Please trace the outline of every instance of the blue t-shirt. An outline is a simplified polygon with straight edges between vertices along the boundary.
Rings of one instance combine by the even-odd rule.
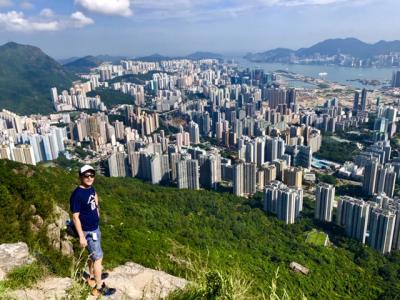
[[[70,209],[72,213],[80,213],[79,217],[81,222],[83,232],[84,231],[93,231],[97,229],[99,225],[99,217],[96,204],[95,197],[96,193],[94,188],[92,187],[86,189],[81,187],[77,187],[72,194],[70,200]]]

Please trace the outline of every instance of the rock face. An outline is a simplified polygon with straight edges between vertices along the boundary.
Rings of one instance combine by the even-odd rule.
[[[33,289],[18,290],[11,292],[7,295],[12,299],[30,300],[34,300],[63,299],[67,298],[67,293],[66,291],[70,288],[72,284],[72,280],[69,278],[64,278],[50,277],[39,283]]]
[[[167,297],[172,292],[178,289],[183,289],[188,284],[188,280],[173,276],[164,272],[146,268],[136,263],[129,262],[122,266],[116,268],[109,273],[110,277],[106,280],[106,284],[117,289],[116,294],[107,299],[127,299],[131,300],[142,299],[162,299]],[[94,297],[89,297],[90,300],[95,299]]]
[[[33,259],[29,254],[29,250],[27,244],[21,242],[13,244],[4,244],[0,245],[0,280],[3,280],[8,272],[17,267],[27,264],[32,263]]]
[[[109,273],[109,277],[106,281],[108,286],[116,288],[117,292],[112,296],[106,298],[112,300],[122,299],[127,300],[135,300],[144,299],[149,300],[164,299],[172,292],[178,289],[182,289],[189,283],[184,279],[173,276],[161,271],[150,269],[134,263],[127,263],[124,265],[116,268]],[[23,290],[10,291],[9,296],[17,299],[26,300],[53,300],[67,298],[67,291],[72,285],[72,280],[69,278],[63,278],[49,277],[32,288]],[[89,295],[88,300],[94,300],[98,298]]]
[[[64,255],[69,256],[73,256],[74,252],[73,251],[73,247],[71,242],[67,237],[63,238],[61,233],[69,217],[68,213],[58,206],[56,206],[54,211],[56,219],[54,223],[48,224],[47,229],[47,235],[50,244],[55,250],[60,251]]]

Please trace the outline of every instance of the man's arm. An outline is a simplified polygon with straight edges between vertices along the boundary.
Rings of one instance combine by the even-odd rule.
[[[80,213],[78,211],[77,213],[73,213],[73,222],[74,224],[76,229],[79,236],[80,242],[80,246],[83,248],[87,246],[87,242],[83,232],[81,222],[79,218]]]
[[[100,217],[99,205],[99,201],[98,196],[96,191],[95,195],[95,199],[98,215]]]

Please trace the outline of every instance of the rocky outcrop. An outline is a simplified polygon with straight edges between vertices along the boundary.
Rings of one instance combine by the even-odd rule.
[[[34,258],[30,256],[29,251],[27,244],[22,242],[12,244],[4,244],[0,245],[0,280],[3,280],[8,272],[17,267],[33,262]]]
[[[116,288],[117,292],[112,296],[107,299],[121,299],[131,300],[142,299],[164,299],[172,292],[178,289],[182,289],[189,283],[185,279],[173,276],[164,272],[147,268],[135,263],[130,262],[120,266],[109,272],[109,277],[106,281],[107,285]],[[72,279],[51,276],[44,279],[31,288],[16,290],[7,292],[6,299],[44,300],[55,299],[68,299],[68,290],[72,287],[73,283]],[[34,260],[29,254],[28,246],[24,243],[18,243],[14,244],[6,244],[0,245],[0,280],[4,279],[6,274],[14,268],[30,263]],[[87,300],[95,300],[95,297],[89,296]]]
[[[67,220],[69,219],[68,213],[58,206],[56,206],[54,212],[55,217],[55,221],[47,225],[47,235],[50,244],[55,250],[60,251],[64,255],[69,256],[73,256],[74,252],[72,243],[69,237],[62,234]]]
[[[164,299],[172,292],[178,289],[183,289],[188,284],[188,280],[173,276],[164,272],[147,268],[135,263],[129,262],[122,266],[116,268],[110,272],[110,275],[106,282],[109,286],[117,289],[116,294],[107,299],[125,299],[129,300],[144,299]],[[90,296],[88,299],[93,300],[96,298]]]
[[[108,286],[116,288],[117,292],[112,296],[106,298],[112,300],[122,299],[129,300],[136,300],[143,299],[147,300],[164,299],[172,292],[178,289],[182,289],[189,283],[184,279],[170,275],[164,272],[146,268],[138,264],[132,263],[127,263],[124,265],[116,268],[109,272],[110,275],[106,282]],[[9,292],[8,296],[18,299],[25,300],[43,300],[62,299],[67,298],[69,290],[74,282],[69,278],[64,278],[50,277],[45,280],[38,283],[35,287],[28,289]],[[89,295],[88,300],[94,300],[98,298]]]
[[[33,215],[31,220],[30,225],[31,230],[35,233],[38,233],[41,228],[44,224],[44,222],[41,216],[39,215]]]
[[[67,292],[70,288],[72,284],[72,279],[68,278],[49,277],[42,281],[37,284],[34,288],[14,291],[8,293],[7,296],[12,299],[31,300],[67,299]]]

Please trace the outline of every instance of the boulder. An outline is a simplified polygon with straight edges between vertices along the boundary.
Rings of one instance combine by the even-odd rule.
[[[4,244],[0,245],[0,280],[3,280],[8,272],[17,267],[23,266],[23,265],[31,263],[34,259],[30,256],[28,247],[26,243],[21,242],[13,244]]]
[[[127,263],[124,265],[116,268],[109,272],[109,278],[105,281],[109,286],[118,289],[115,294],[107,299],[112,300],[123,299],[127,300],[152,299],[166,299],[170,293],[178,289],[182,289],[189,283],[184,279],[173,276],[161,271],[150,269],[134,263]],[[68,290],[72,287],[73,281],[69,278],[49,277],[37,283],[34,287],[27,289],[23,289],[10,292],[6,295],[13,299],[36,300],[65,299],[71,296],[67,296]],[[88,300],[95,300],[98,298],[89,295]]]
[[[30,226],[31,230],[35,233],[38,233],[41,227],[43,226],[44,222],[42,218],[38,215],[34,215],[33,217],[32,215],[32,221],[31,219]]]
[[[32,221],[35,226],[39,228],[41,228],[43,226],[44,222],[41,216],[39,215],[36,215],[32,216]]]
[[[129,300],[144,299],[164,299],[172,292],[178,289],[183,289],[188,283],[188,281],[182,278],[176,277],[161,271],[147,268],[135,263],[129,262],[124,265],[120,266],[109,272],[110,277],[106,280],[106,284],[117,289],[117,293],[107,299],[125,299]],[[90,296],[88,299],[93,300],[96,298]]]
[[[69,214],[64,210],[60,207],[59,206],[55,206],[54,212],[55,214],[56,220],[55,222],[58,228],[59,227],[61,229],[65,227],[66,225],[66,221],[70,219]]]
[[[61,251],[62,255],[72,257],[74,253],[72,242],[68,240],[62,240],[61,243]]]
[[[56,250],[60,250],[61,236],[60,232],[60,228],[54,223],[52,223],[47,226],[47,234],[46,234],[49,240],[49,242]]]
[[[72,256],[74,252],[72,244],[68,236],[62,237],[61,231],[66,227],[66,221],[69,220],[69,214],[64,210],[58,206],[55,206],[54,211],[55,221],[47,226],[47,235],[49,242],[51,246],[58,251],[61,251],[62,254],[68,256]],[[35,224],[36,228],[38,226]]]
[[[69,278],[50,277],[38,283],[35,287],[28,289],[20,290],[16,290],[8,293],[7,296],[11,299],[32,300],[67,299],[67,290],[72,286],[72,280]]]
[[[35,205],[31,204],[30,207],[30,211],[32,214],[36,214],[36,210],[37,212]]]

